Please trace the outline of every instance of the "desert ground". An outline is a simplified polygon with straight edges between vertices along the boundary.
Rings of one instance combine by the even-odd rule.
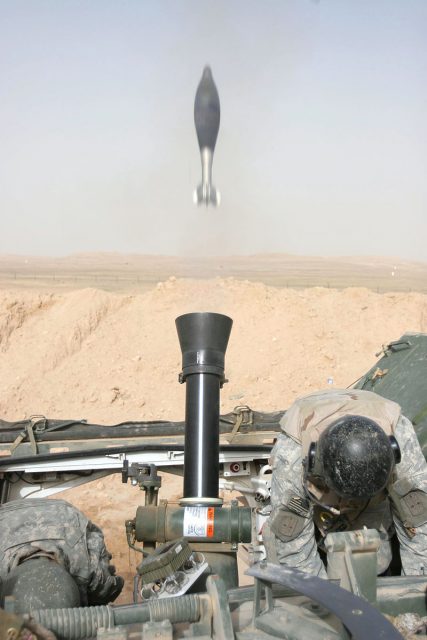
[[[349,386],[372,366],[382,346],[408,332],[427,332],[427,265],[388,258],[308,258],[282,255],[229,258],[181,259],[156,256],[82,255],[58,259],[0,256],[0,418],[15,421],[38,413],[50,418],[81,419],[110,425],[126,420],[183,420],[185,390],[177,381],[182,361],[174,321],[179,314],[194,311],[213,311],[228,314],[234,322],[226,358],[227,383],[221,394],[221,412],[228,412],[241,403],[265,412],[286,408],[300,395],[332,384],[337,387]],[[143,498],[138,489],[122,484],[118,474],[57,495],[74,503],[102,528],[119,573],[128,581],[120,602],[129,601],[136,554],[127,549],[123,520],[134,517],[136,507]],[[165,474],[162,497],[179,497],[181,481]]]

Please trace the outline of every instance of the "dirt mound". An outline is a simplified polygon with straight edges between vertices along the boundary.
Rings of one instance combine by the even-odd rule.
[[[127,296],[89,289],[63,294],[40,295],[36,293],[3,292],[0,297],[0,342],[2,353],[0,364],[0,415],[6,419],[18,419],[34,414],[112,423],[126,419],[181,419],[183,414],[183,388],[176,382],[180,366],[180,354],[174,321],[179,314],[196,310],[220,312],[232,316],[234,323],[226,358],[226,373],[230,381],[222,395],[222,411],[229,411],[238,403],[244,402],[264,410],[284,408],[300,394],[325,386],[330,377],[336,386],[347,386],[371,365],[380,346],[407,331],[427,331],[427,296],[415,293],[377,294],[365,289],[336,290],[323,288],[300,290],[274,288],[258,283],[226,279],[195,281],[172,278],[144,294]]]

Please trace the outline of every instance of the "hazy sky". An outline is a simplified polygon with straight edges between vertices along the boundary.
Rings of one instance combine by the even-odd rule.
[[[64,0],[0,0],[0,252],[57,255],[86,251],[188,254],[211,254],[277,252],[325,255],[393,255],[427,261],[427,0],[212,0]],[[221,124],[214,161],[214,184],[222,194],[222,205],[217,210],[193,206],[192,193],[200,179],[200,160],[193,118],[194,95],[205,63],[211,64],[221,101]]]

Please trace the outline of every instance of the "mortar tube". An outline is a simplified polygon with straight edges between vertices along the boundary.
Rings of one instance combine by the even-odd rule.
[[[218,376],[210,374],[195,374],[188,376],[186,382],[186,422],[184,476],[183,492],[185,504],[205,504],[214,505],[223,502],[218,498],[219,486],[219,432],[217,426],[219,422],[219,397],[220,381]]]
[[[220,389],[224,381],[224,359],[233,320],[224,315],[213,313],[191,313],[176,318],[176,325],[182,353],[182,371],[179,382],[186,384],[185,448],[183,497],[180,503],[185,506],[192,505],[221,505],[223,500],[218,497],[219,483],[219,408]]]

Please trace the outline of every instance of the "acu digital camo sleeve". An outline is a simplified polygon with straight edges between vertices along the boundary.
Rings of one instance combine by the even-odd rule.
[[[422,575],[427,573],[427,464],[411,422],[402,415],[396,426],[395,435],[401,450],[401,462],[397,464],[395,474],[397,481],[392,488],[390,495],[393,505],[393,519],[399,541],[403,575]],[[404,486],[404,482],[416,492],[412,494],[412,499],[408,502],[410,509],[414,506],[418,516],[416,520],[417,526],[410,526],[410,522],[405,525],[402,521],[402,514],[396,502],[396,494],[392,489],[397,486]]]
[[[306,498],[303,485],[302,446],[283,433],[279,436],[272,453],[272,469],[271,494],[272,516],[279,510],[285,510],[297,499],[305,501]],[[313,518],[313,509],[311,504],[303,522],[302,529],[295,538],[284,542],[275,536],[275,548],[277,561],[286,565],[323,578],[327,577],[325,569],[318,553]],[[268,535],[273,535],[269,528]]]
[[[115,569],[110,563],[111,556],[106,548],[102,531],[81,512],[72,505],[63,500],[40,498],[13,501],[0,506],[0,578],[5,579],[11,570],[22,562],[37,556],[46,556],[64,566],[68,572],[74,579],[79,589],[82,605],[104,604],[115,599],[123,588],[123,579],[115,574]]]

